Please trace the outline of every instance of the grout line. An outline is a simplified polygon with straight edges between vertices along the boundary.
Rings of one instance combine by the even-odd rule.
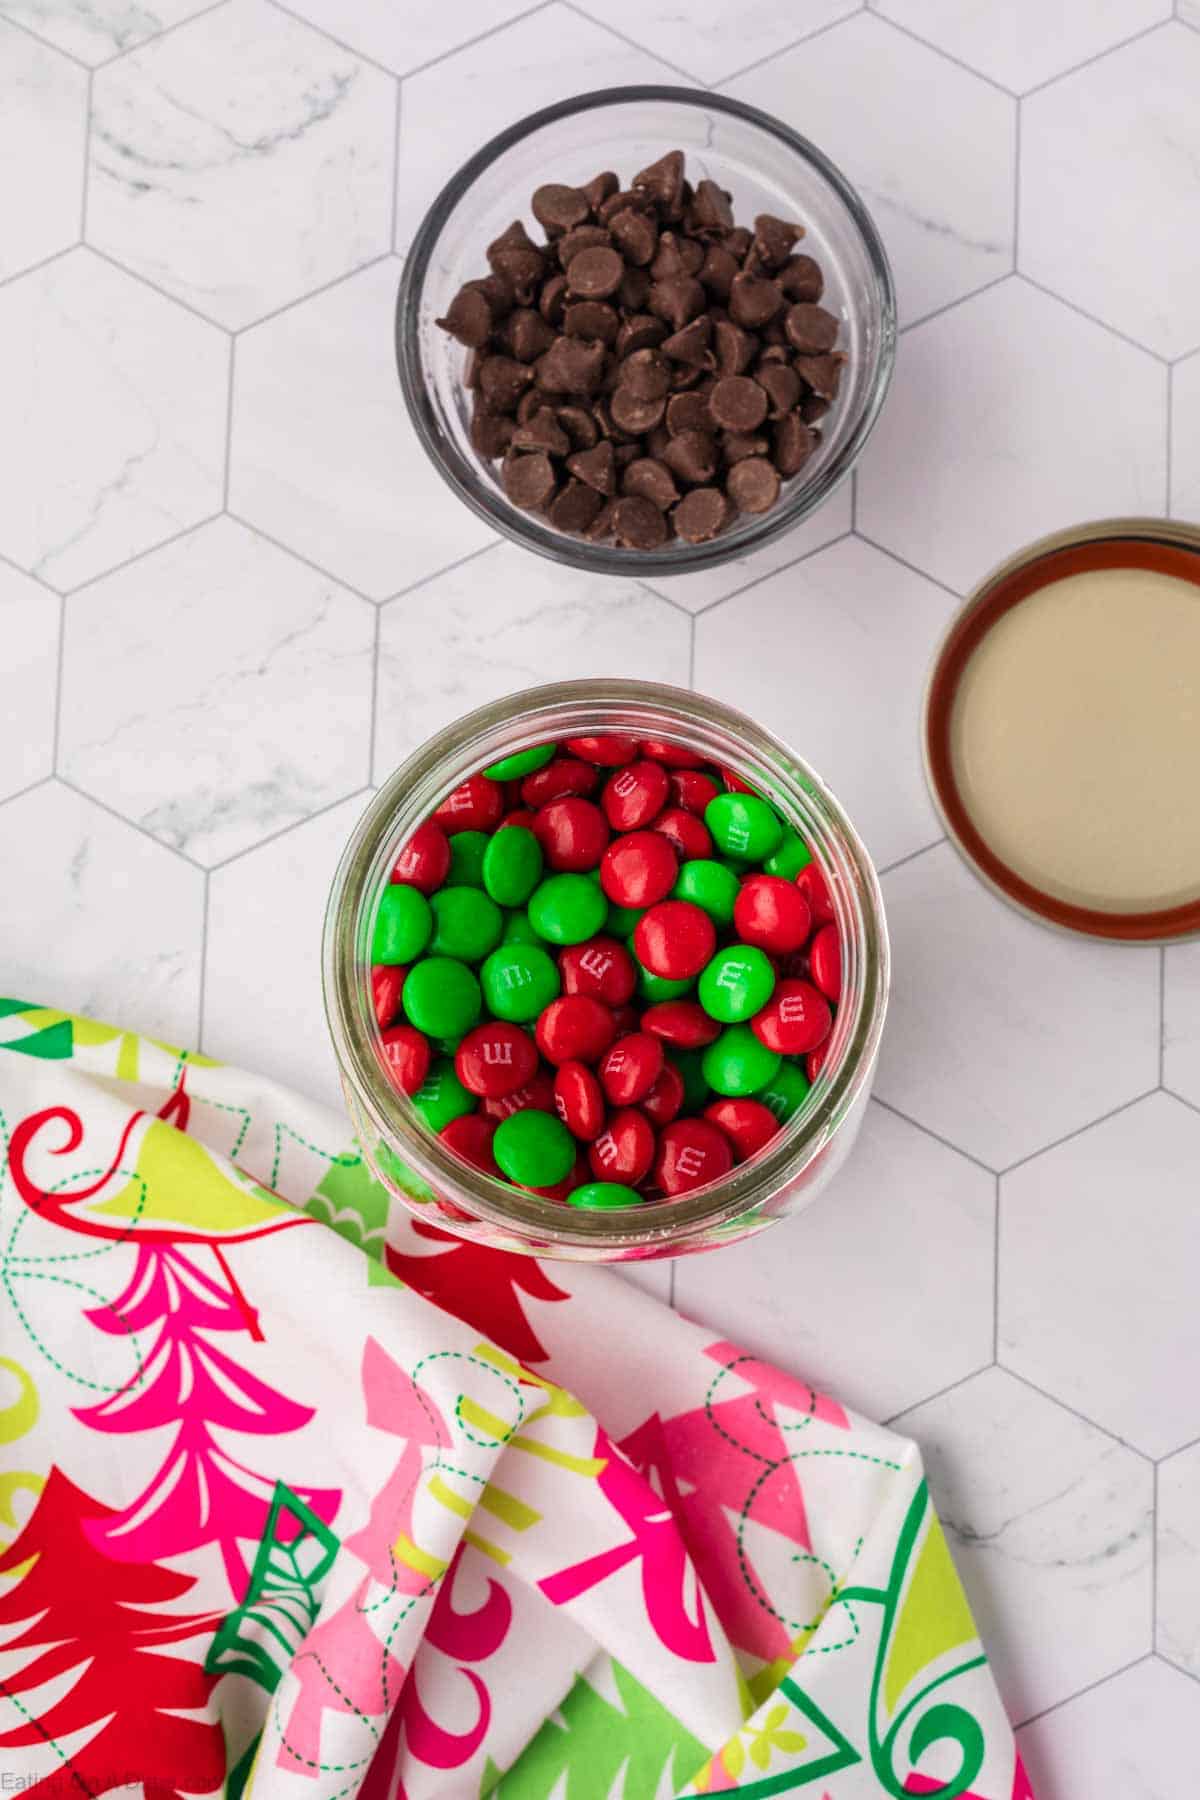
[[[372,663],[371,704],[368,749],[367,774],[368,783],[374,781],[379,703],[382,608],[377,605],[374,609],[374,625]]]
[[[208,943],[211,879],[211,872],[205,870],[203,888],[202,920],[200,954],[200,986],[195,1041],[196,1049],[203,1054],[203,1038],[206,1000]]]
[[[199,321],[211,330],[230,338],[233,334],[232,329],[220,321],[201,311],[189,301],[161,286],[147,276],[135,266],[122,262],[102,248],[88,242],[83,247],[88,254],[97,258],[159,296],[167,303],[178,307]]]
[[[70,596],[84,593],[127,569],[168,548],[218,520],[223,515],[219,510],[181,528],[166,538],[135,552],[123,561],[102,570],[73,587],[64,591]]]
[[[168,843],[157,837],[139,822],[122,813],[109,803],[61,772],[56,774],[56,778],[62,786],[101,810],[126,827],[136,832],[163,854],[177,857],[195,869],[204,872],[204,865],[186,851]]]
[[[999,1171],[1002,1176],[1007,1177],[1032,1161],[1057,1149],[1139,1104],[1159,1090],[1157,1080],[1154,1086],[1143,1091],[1094,1118],[1019,1158]]]
[[[60,46],[51,39],[43,37],[26,24],[5,13],[0,22],[36,43],[43,49],[55,54],[74,64],[89,75],[93,72],[93,66],[76,53]]]
[[[399,80],[399,72],[383,63],[366,51],[339,37],[325,26],[317,23],[280,0],[268,0],[275,10],[313,32],[364,64],[373,68],[394,80]]]
[[[81,244],[86,241],[87,220],[90,186],[91,164],[92,160],[91,151],[94,93],[94,73],[89,72],[86,88],[86,97],[84,127],[84,151],[81,188],[80,223],[79,235]]]
[[[656,588],[651,586],[643,580],[634,577],[634,585],[650,598],[666,604],[673,610],[689,620],[693,620],[696,615],[680,601]]]
[[[389,606],[401,599],[406,598],[444,576],[456,571],[481,557],[501,548],[505,540],[498,537],[493,541],[465,554],[446,565],[421,577],[377,603],[382,606]]]
[[[1200,1446],[1200,1435],[1164,1453],[1164,1454],[1154,1460],[1157,1466]]]
[[[106,68],[141,51],[149,49],[163,39],[184,27],[190,25],[229,4],[231,0],[216,0],[211,4],[158,30],[151,36],[125,46],[94,66],[97,70]]]
[[[69,256],[81,248],[81,244],[77,241],[53,253],[29,266],[16,270],[0,279],[0,290],[41,271]]]
[[[1054,1405],[1068,1412],[1078,1420],[1137,1457],[1144,1463],[1154,1466],[1154,1458],[1114,1430],[1091,1415],[1084,1412],[1060,1395],[1043,1387],[1015,1368],[998,1358],[996,1365],[1002,1372]]]
[[[235,366],[237,346],[237,338],[232,337],[229,346],[229,361],[227,383],[227,412],[225,436],[222,495],[222,510],[228,511],[230,496],[235,385]]]
[[[244,516],[233,507],[226,504],[225,515],[235,523],[252,532],[277,549],[301,563],[334,584],[372,605],[381,604],[376,599],[282,540],[274,536],[252,520]]]
[[[293,820],[269,834],[214,862],[209,866],[208,873],[213,874],[226,869],[250,855],[298,830],[342,805],[373,790],[369,781],[356,788],[340,795],[301,817]]]
[[[900,325],[897,336],[901,338],[975,299],[1011,279],[1015,272],[1015,268],[1009,268],[966,293],[940,305]]]
[[[1147,1652],[1089,1683],[1074,1693],[1033,1714],[1018,1722],[1016,1729],[1023,1729],[1071,1704],[1076,1700],[1118,1678],[1131,1670],[1152,1659],[1153,1652]]]
[[[395,253],[399,224],[399,190],[403,91],[403,82],[397,78],[395,97],[395,114],[392,173],[391,211],[389,233],[389,243]]]
[[[66,595],[59,595],[59,626],[57,650],[51,764],[52,773],[57,774],[59,765],[62,717],[62,698],[66,620]]]
[[[524,23],[538,14],[552,8],[556,0],[540,0],[540,3],[527,10],[486,29],[470,39],[455,45],[422,63],[395,72],[404,80],[423,73],[519,24]]]
[[[990,1361],[973,1369],[919,1400],[905,1407],[881,1422],[885,1429],[894,1429],[898,1421],[903,1419],[908,1415],[949,1395],[994,1367],[994,1362]]]
[[[1017,269],[1016,278],[1042,294],[1059,303],[1117,340],[1124,343],[1169,369],[1170,359],[1095,315],[1030,275],[1025,270]]]
[[[901,1120],[961,1158],[968,1161],[991,1176],[996,1177],[998,1172],[973,1153],[953,1143],[941,1134],[927,1126],[876,1094],[871,1094],[872,1103]]]
[[[687,82],[700,88],[710,88],[712,84],[658,52],[636,41],[609,21],[597,18],[574,0],[563,0],[563,6],[582,20],[604,31],[633,50],[661,64],[683,78]]]
[[[0,802],[0,808],[6,807],[41,788],[54,783],[55,776],[51,773],[37,778],[14,791],[4,795]]]
[[[1166,1025],[1166,946],[1160,946],[1159,954],[1159,1086],[1163,1086],[1165,1082]]]
[[[803,35],[722,77],[710,86],[718,89],[755,71],[768,63],[785,57],[801,46],[814,42],[858,15],[864,9],[860,8],[837,18],[809,33]]]
[[[740,598],[749,591],[767,581],[794,570],[811,558],[851,537],[851,531],[847,529],[824,543],[788,562],[752,578],[740,587],[694,611],[687,609],[695,619],[705,617],[731,601]],[[658,588],[652,588],[659,598],[668,599]]]
[[[865,532],[859,529],[856,534],[860,540],[908,571],[937,587],[961,605],[965,595],[927,570],[923,569]]]
[[[230,335],[240,337],[310,301],[315,299],[348,282],[394,257],[396,253],[391,248],[387,248],[353,268],[338,275],[319,286],[284,302],[279,306],[231,330]]]
[[[1165,1086],[1163,1091],[1169,1098],[1183,1105],[1196,1114],[1200,1116],[1200,1106],[1173,1088]],[[1194,1442],[1200,1442],[1197,1438]]]
[[[1024,98],[1042,93],[1049,88],[1089,69],[1096,64],[1170,25],[1173,21],[1169,18],[1156,21],[1107,46],[1084,60],[1024,90]]]
[[[933,841],[877,869],[877,874],[880,879],[916,860],[945,843],[947,840],[944,834]]]
[[[1173,1660],[1165,1654],[1154,1651],[1153,1660],[1194,1682],[1200,1685],[1200,1673],[1194,1671],[1181,1662]]]
[[[1016,101],[1019,97],[1017,93],[998,80],[960,58],[940,45],[890,16],[873,12],[880,22],[919,45],[971,77],[983,83],[1006,98]]]
[[[998,1363],[999,1355],[1000,1310],[1001,1215],[1001,1197],[1000,1176],[996,1175],[994,1185],[994,1222],[993,1245],[994,1258],[993,1271],[993,1361]]]

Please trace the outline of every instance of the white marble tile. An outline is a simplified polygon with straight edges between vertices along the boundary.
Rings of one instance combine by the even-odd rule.
[[[1000,1370],[992,1369],[896,1420],[896,1427],[916,1439],[924,1455],[930,1487],[1010,1717],[1017,1723],[1068,1697],[1151,1649],[1153,1470],[1142,1458]],[[1057,1800],[1097,1800],[1085,1782],[1063,1789]],[[1056,1799],[1038,1788],[1039,1800]]]
[[[1158,1531],[1156,1647],[1160,1654],[1195,1677],[1200,1678],[1200,1444],[1195,1444],[1163,1462],[1158,1469],[1157,1515]]]
[[[858,521],[862,532],[964,593],[982,579],[993,565],[1032,539],[1073,522],[1112,515],[1161,512],[1165,493],[1166,371],[1147,356],[1019,279],[1013,278],[905,335],[891,394],[859,470]]]
[[[287,0],[287,8],[351,47],[403,75],[500,26],[529,9],[529,0],[460,0],[451,8],[423,5],[381,4],[381,0]]]
[[[25,179],[7,174],[0,184],[0,280],[31,266],[79,240],[84,171],[87,77],[84,71],[26,34],[0,22],[0,170],[26,170]]]
[[[819,145],[858,188],[881,232],[894,266],[902,322],[911,322],[998,277],[1012,266],[1015,105],[1006,96],[876,17],[861,12],[834,29],[728,84],[730,94],[773,113]],[[889,102],[847,104],[847,95],[893,96]]]
[[[870,1106],[852,1156],[826,1192],[804,1213],[720,1254],[685,1258],[678,1263],[675,1304],[682,1313],[711,1324],[752,1353],[777,1360],[869,1416],[888,1418],[992,1360],[994,1178],[881,1107]]]
[[[690,624],[675,610],[633,581],[583,575],[504,544],[387,605],[382,615],[377,723],[376,778],[380,780],[421,742],[460,715],[501,695],[543,683],[636,671],[639,678],[687,685]]]
[[[212,873],[210,887],[202,1047],[207,1054],[267,1074],[340,1111],[344,1105],[322,1002],[320,949],[324,911],[336,866],[368,796],[362,795],[342,803]]]
[[[108,1020],[184,1045],[194,1043],[198,1024],[203,920],[203,874],[76,793],[54,783],[11,800],[0,812],[7,843],[20,849],[20,879],[6,883],[3,930],[0,934],[0,992]]]
[[[946,843],[889,874],[882,883],[893,949],[893,990],[876,1088],[881,1098],[995,1168],[1006,1167],[1153,1087],[1158,1075],[1158,959],[1155,950],[1095,944],[1067,937],[1025,918],[986,891]]]
[[[1170,947],[1165,953],[1163,1075],[1166,1086],[1200,1108],[1200,942]]]
[[[262,0],[237,0],[96,74],[92,112],[87,241],[229,328],[237,328],[357,267],[390,248],[396,85],[389,77]]]
[[[1171,0],[1006,0],[999,6],[992,0],[873,0],[876,10],[1017,93],[1023,93],[1113,47],[1137,32],[1171,16]]]
[[[1019,1747],[1038,1800],[1191,1800],[1196,1762],[1196,1744],[1200,1734],[1200,1687],[1161,1662],[1146,1660],[1030,1725],[1019,1734]]]
[[[1200,352],[1177,365],[1172,369],[1172,445],[1170,513],[1175,518],[1200,522]]]
[[[231,856],[365,785],[368,773],[375,615],[371,606],[235,522],[221,518],[76,595],[66,603],[60,765],[64,774],[173,848],[207,864]]]
[[[1194,215],[1200,154],[1200,36],[1173,23],[1118,50],[1028,99],[1022,113],[1020,269],[1161,355],[1178,356],[1200,345],[1200,240],[1182,222]]]
[[[398,384],[392,348],[393,317],[400,265],[391,259],[249,331],[238,341],[230,487],[230,509],[372,598],[384,599],[491,541],[491,533],[471,515],[434,470],[410,425]]]
[[[1200,1436],[1200,1396],[1179,1370],[1200,1367],[1200,1311],[1195,1304],[1197,1270],[1200,1266],[1200,1211],[1196,1204],[1196,1172],[1200,1167],[1200,1116],[1172,1097],[1156,1093],[1017,1169],[1001,1181],[999,1352],[1001,1362],[1075,1407],[1149,1456],[1159,1457]],[[1160,1330],[1163,1317],[1173,1321],[1169,1339]]]
[[[807,0],[800,9],[779,4],[779,0],[748,0],[734,8],[724,0],[691,0],[683,7],[675,0],[607,0],[603,7],[591,7],[595,17],[617,28],[700,83],[717,83],[752,63],[776,55],[801,38],[806,38],[858,10],[860,0]]]
[[[741,708],[789,741],[831,786],[858,827],[878,865],[886,865],[938,839],[942,829],[930,804],[917,753],[917,725],[923,686],[933,651],[958,603],[945,591],[862,541],[851,536],[704,614],[696,624],[695,686]]]
[[[815,514],[764,548],[717,567],[667,579],[655,578],[649,586],[689,612],[697,613],[845,535],[851,526],[851,483],[847,479]]]
[[[52,769],[60,605],[58,598],[39,584],[6,565],[0,564],[0,753],[0,800],[49,775]]]
[[[213,0],[0,0],[0,15],[20,23],[51,44],[91,66],[99,65],[213,5]]]
[[[0,551],[55,587],[70,589],[220,509],[225,428],[228,345],[221,334],[84,249],[14,281],[0,295]]]
[[[631,83],[678,83],[678,76],[665,65],[564,6],[555,4],[449,57],[404,83],[401,108],[397,206],[397,246],[402,249],[411,239],[432,199],[452,173],[490,137],[534,110],[576,94]]]

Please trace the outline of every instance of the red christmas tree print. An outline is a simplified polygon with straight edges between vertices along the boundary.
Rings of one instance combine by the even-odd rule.
[[[481,1246],[455,1237],[419,1220],[411,1228],[420,1237],[452,1246],[440,1254],[405,1256],[389,1245],[384,1247],[388,1268],[415,1291],[473,1327],[525,1365],[547,1360],[548,1356],[525,1315],[519,1295],[547,1302],[566,1301],[570,1296],[551,1282],[538,1262],[532,1258]]]
[[[249,1578],[240,1543],[261,1539],[275,1490],[275,1473],[261,1475],[230,1456],[213,1433],[218,1428],[259,1435],[295,1432],[313,1417],[313,1408],[292,1401],[237,1364],[208,1339],[210,1333],[248,1330],[245,1301],[196,1267],[182,1250],[156,1244],[140,1246],[132,1279],[119,1298],[86,1314],[104,1332],[124,1334],[158,1327],[158,1334],[140,1370],[117,1392],[94,1406],[73,1409],[80,1421],[103,1432],[139,1432],[177,1423],[177,1431],[164,1463],[140,1495],[126,1508],[88,1521],[83,1529],[108,1556],[135,1562],[153,1562],[215,1543],[220,1549],[232,1590],[240,1601]],[[330,1522],[340,1500],[340,1490],[292,1487],[318,1517]]]
[[[54,1467],[25,1530],[0,1558],[0,1574],[10,1574],[30,1562],[27,1572],[0,1600],[0,1626],[25,1625],[3,1645],[7,1654],[30,1650],[32,1658],[0,1684],[10,1715],[17,1697],[79,1670],[78,1677],[40,1718],[18,1703],[24,1721],[0,1736],[0,1751],[42,1747],[96,1724],[96,1734],[64,1762],[55,1757],[44,1781],[60,1792],[100,1795],[132,1782],[142,1782],[154,1800],[175,1800],[184,1794],[209,1794],[221,1785],[225,1768],[224,1739],[219,1724],[200,1717],[217,1677],[181,1657],[163,1653],[164,1646],[210,1631],[220,1616],[149,1611],[194,1587],[194,1577],[152,1566],[115,1562],[97,1549],[84,1523],[113,1515]],[[43,1781],[28,1790],[36,1795]]]

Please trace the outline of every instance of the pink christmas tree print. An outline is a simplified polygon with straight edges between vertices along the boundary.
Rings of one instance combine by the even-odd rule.
[[[292,1401],[241,1366],[209,1340],[212,1333],[245,1332],[253,1327],[243,1298],[199,1270],[180,1249],[155,1243],[139,1245],[134,1273],[122,1295],[85,1315],[101,1330],[112,1334],[158,1330],[143,1365],[120,1390],[97,1404],[72,1410],[84,1424],[107,1433],[136,1433],[174,1424],[178,1427],[164,1463],[138,1497],[121,1511],[85,1522],[88,1538],[111,1557],[133,1562],[152,1562],[214,1544],[219,1548],[234,1597],[243,1598],[249,1576],[240,1543],[261,1539],[274,1494],[275,1474],[259,1474],[230,1455],[215,1434],[223,1429],[259,1436],[292,1433],[313,1418],[313,1408]],[[295,1486],[294,1491],[327,1523],[341,1500],[339,1490]]]

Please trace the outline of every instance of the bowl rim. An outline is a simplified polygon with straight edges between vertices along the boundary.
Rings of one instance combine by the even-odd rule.
[[[877,423],[893,375],[898,327],[895,281],[881,235],[859,194],[838,167],[817,146],[766,111],[723,95],[679,85],[635,84],[592,90],[534,111],[493,136],[455,171],[429,206],[407,252],[396,303],[394,333],[399,381],[410,419],[433,466],[465,505],[490,528],[536,554],[590,573],[668,577],[715,567],[763,548],[806,519],[833,494],[854,468]],[[499,155],[543,128],[580,113],[616,105],[655,101],[715,110],[769,134],[818,172],[842,202],[863,245],[876,285],[880,310],[880,330],[873,375],[862,410],[838,456],[757,520],[750,532],[738,540],[720,535],[707,543],[645,551],[595,544],[573,537],[513,508],[439,432],[421,367],[417,321],[427,273],[446,218]]]

